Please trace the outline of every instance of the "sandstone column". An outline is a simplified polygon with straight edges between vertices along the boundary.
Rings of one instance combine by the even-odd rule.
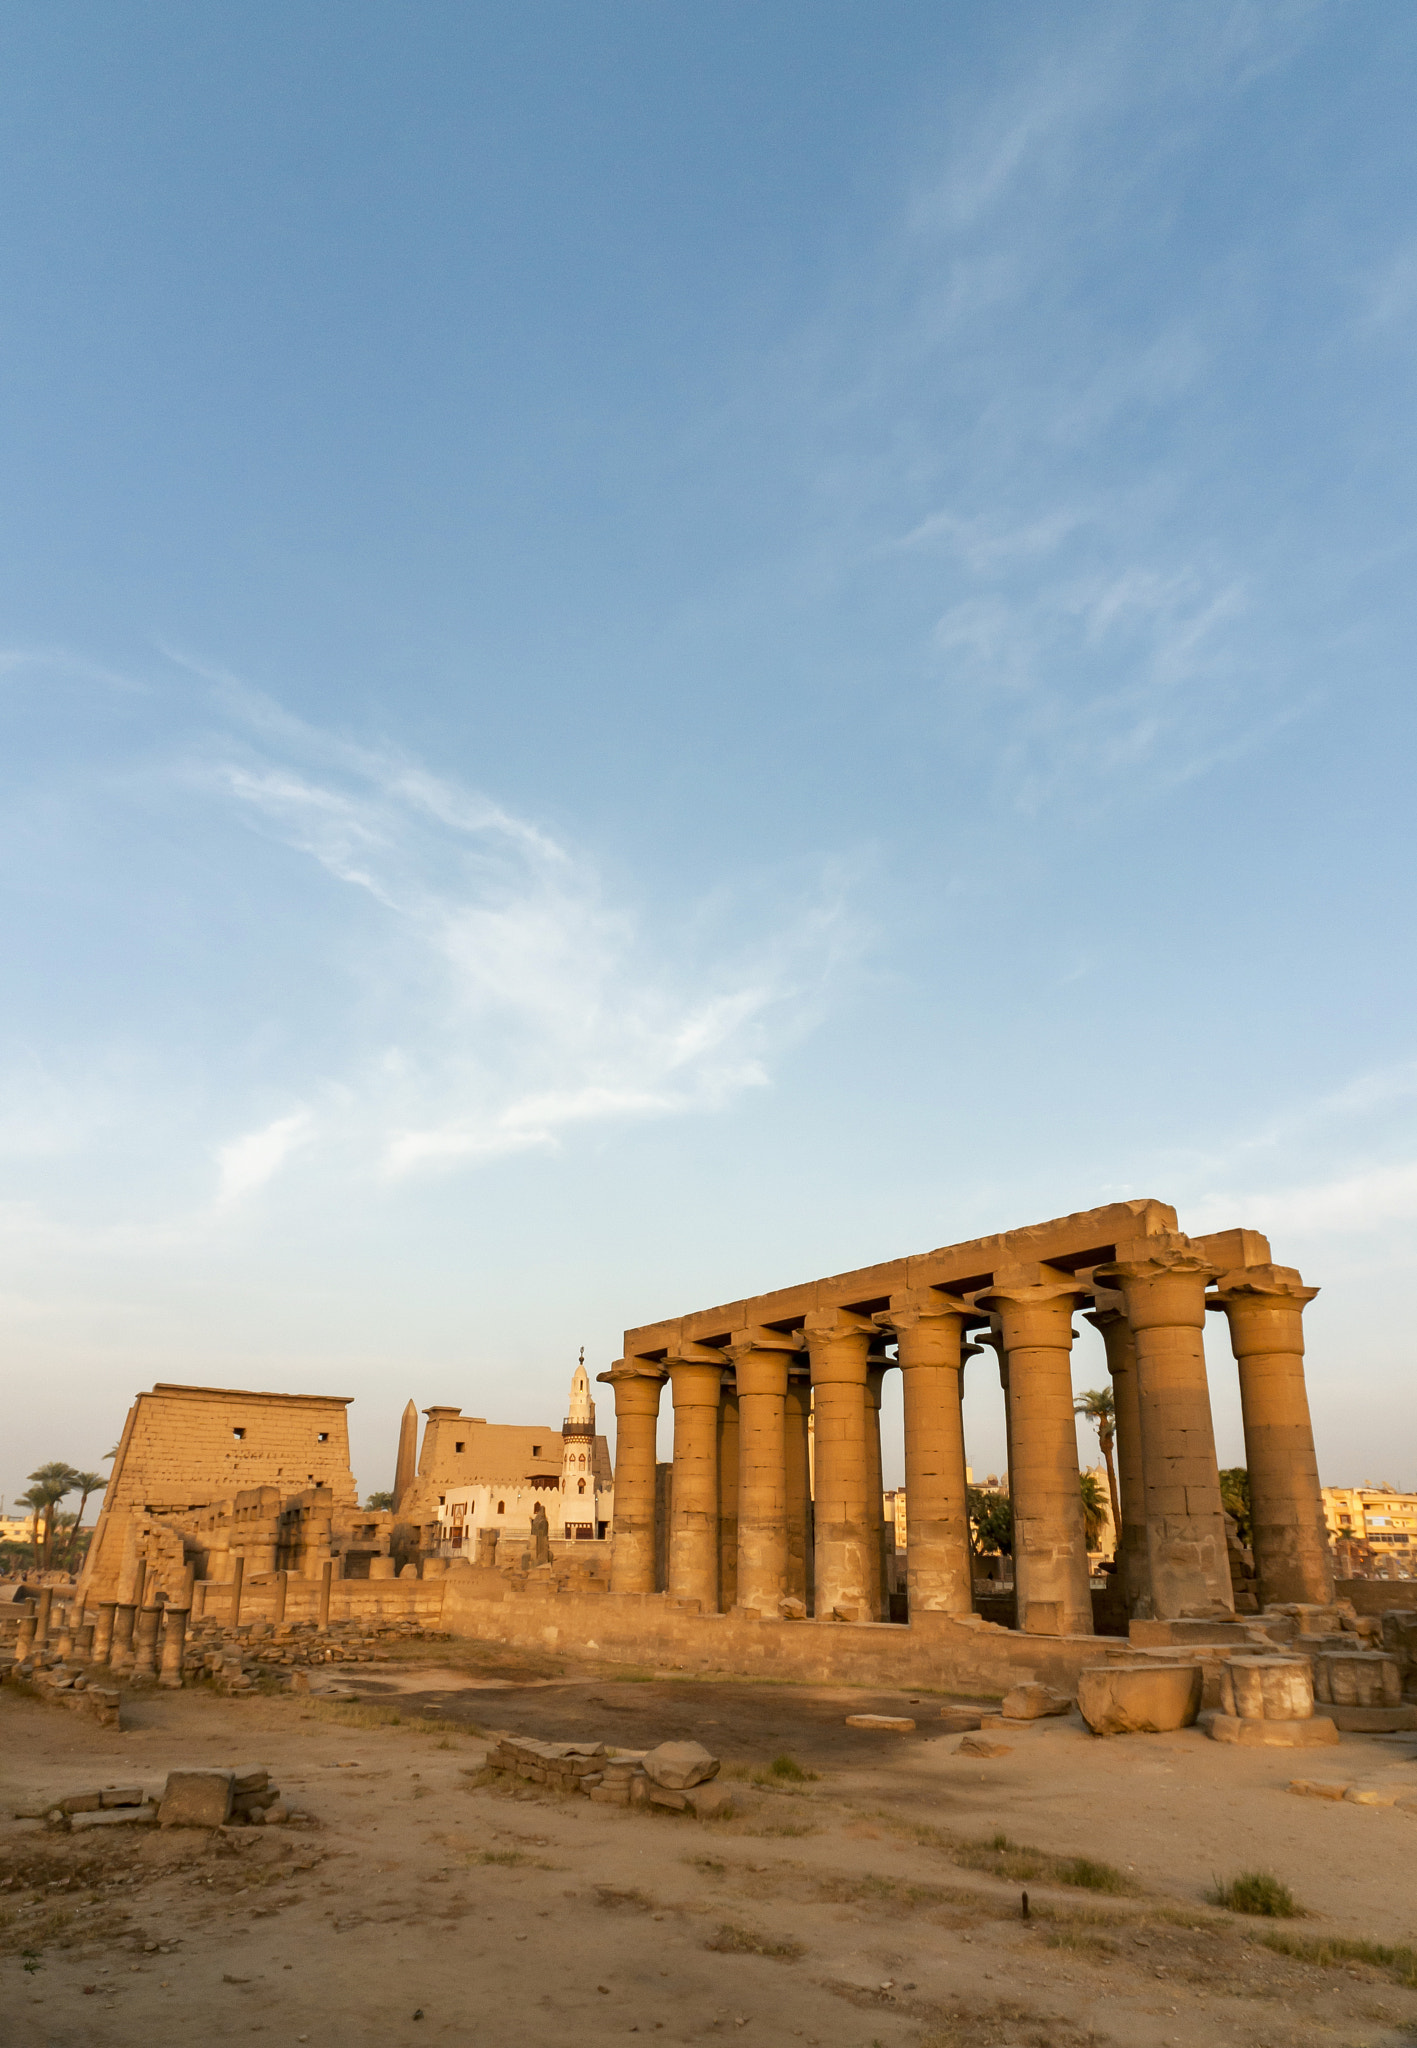
[[[776,1616],[788,1589],[786,1412],[789,1360],[799,1346],[796,1340],[768,1330],[745,1330],[735,1333],[728,1349],[735,1366],[740,1420],[737,1604],[747,1610]]]
[[[182,1684],[182,1667],[188,1614],[186,1608],[169,1606],[165,1610],[165,1619],[162,1638],[159,1684],[166,1688],[180,1688]]]
[[[611,1591],[627,1593],[653,1593],[655,1589],[656,1518],[656,1433],[664,1373],[647,1361],[625,1359],[597,1379],[612,1386],[616,1412],[615,1496],[612,1540]]]
[[[244,1555],[238,1551],[232,1559],[231,1584],[230,1621],[229,1625],[234,1628],[238,1626],[240,1621],[244,1576]]]
[[[98,1616],[93,1645],[92,1656],[95,1663],[107,1663],[110,1656],[114,1634],[114,1620],[117,1603],[113,1600],[101,1600],[98,1604]]]
[[[1252,1539],[1261,1605],[1299,1602],[1327,1605],[1333,1600],[1333,1575],[1303,1370],[1302,1310],[1319,1290],[1304,1286],[1297,1270],[1267,1265],[1228,1272],[1219,1281],[1217,1298],[1227,1317],[1238,1369],[1251,1504]]]
[[[1117,1531],[1117,1573],[1128,1617],[1143,1619],[1152,1615],[1142,1454],[1142,1430],[1135,1341],[1120,1295],[1098,1290],[1096,1309],[1085,1318],[1102,1333],[1114,1395],[1116,1463],[1122,1527]]]
[[[36,1629],[34,1643],[36,1650],[47,1647],[51,1620],[53,1601],[53,1587],[41,1586],[38,1596],[36,1611]]]
[[[869,1348],[877,1332],[870,1320],[846,1311],[830,1309],[810,1312],[805,1323],[812,1375],[815,1451],[815,1566],[816,1612],[819,1618],[874,1620],[878,1549],[870,1498],[874,1476],[868,1465],[866,1398]],[[879,1497],[874,1512],[880,1519]]]
[[[873,1604],[876,1618],[884,1620],[889,1618],[888,1576],[884,1500],[883,1462],[880,1426],[880,1412],[884,1375],[890,1368],[888,1361],[877,1358],[868,1362],[865,1408],[867,1469],[872,1507],[872,1528],[875,1539],[876,1567]]]
[[[1013,1512],[1015,1583],[1019,1629],[1032,1634],[1091,1634],[1093,1629],[1089,1568],[1079,1481],[1070,1364],[1072,1310],[1085,1295],[1071,1275],[1035,1265],[997,1269],[993,1289],[979,1297],[980,1305],[998,1313],[1008,1358],[1009,1412],[1012,1421],[1010,1487]]]
[[[135,1631],[132,1676],[136,1678],[156,1677],[158,1635],[163,1609],[155,1604],[145,1606],[138,1611]]]
[[[669,1592],[676,1598],[698,1600],[704,1612],[718,1611],[718,1435],[723,1366],[721,1355],[704,1347],[686,1346],[680,1355],[670,1355],[665,1362],[671,1379],[674,1420],[673,1488],[669,1540]],[[742,1514],[740,1461],[740,1525]]]
[[[332,1559],[326,1559],[322,1566],[318,1599],[318,1626],[322,1631],[329,1627],[334,1564]]]
[[[1116,1262],[1096,1269],[1095,1280],[1121,1287],[1136,1347],[1151,1594],[1155,1615],[1161,1619],[1234,1612],[1203,1347],[1206,1284],[1215,1271],[1179,1234],[1166,1234],[1119,1246]]]
[[[874,1319],[895,1331],[903,1386],[909,1607],[912,1620],[918,1612],[970,1613],[973,1607],[962,1416],[962,1337],[969,1305],[929,1287],[892,1296],[891,1308]]]
[[[738,1512],[740,1445],[740,1415],[736,1387],[725,1381],[722,1390],[719,1409],[719,1593],[721,1607],[726,1613],[736,1604],[738,1572]]]
[[[809,1374],[799,1369],[790,1370],[785,1403],[785,1449],[787,1496],[787,1589],[789,1597],[801,1600],[810,1612],[812,1600],[813,1563],[812,1508],[809,1451],[809,1430],[811,1411],[811,1386]]]

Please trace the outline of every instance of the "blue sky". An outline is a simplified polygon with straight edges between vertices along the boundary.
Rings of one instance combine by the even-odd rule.
[[[387,1485],[403,1401],[554,1423],[580,1345],[603,1368],[626,1324],[1131,1194],[1171,1200],[1192,1231],[1248,1223],[1324,1291],[1308,1313],[1311,1389],[1325,1479],[1417,1484],[1411,1301],[1417,1197],[1417,1032],[1412,957],[1417,15],[1336,5],[481,5],[0,5],[0,906],[0,1269],[7,1499],[41,1457],[98,1464],[134,1390],[159,1378],[351,1394],[360,1483]],[[976,1468],[1002,1460],[998,1390],[976,1366],[967,1405]],[[1210,1338],[1221,1462],[1242,1457],[1231,1362]],[[1101,1384],[1100,1346],[1084,1334],[1076,1383]]]

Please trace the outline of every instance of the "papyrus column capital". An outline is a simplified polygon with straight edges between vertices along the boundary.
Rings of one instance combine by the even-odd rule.
[[[1233,1270],[1218,1277],[1217,1289],[1206,1304],[1224,1310],[1230,1323],[1232,1346],[1237,1359],[1254,1352],[1303,1351],[1301,1312],[1320,1290],[1305,1286],[1297,1269],[1267,1265]]]

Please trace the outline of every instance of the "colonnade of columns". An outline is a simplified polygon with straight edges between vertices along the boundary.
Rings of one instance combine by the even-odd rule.
[[[974,1607],[961,1392],[972,1328],[997,1352],[1005,1405],[1019,1628],[1034,1634],[1090,1633],[1093,1625],[1070,1367],[1074,1312],[1085,1305],[1103,1337],[1114,1390],[1121,1522],[1116,1561],[1128,1613],[1166,1618],[1234,1611],[1202,1338],[1207,1309],[1226,1315],[1239,1376],[1259,1588],[1264,1601],[1331,1601],[1332,1580],[1303,1373],[1302,1309],[1314,1294],[1293,1270],[1264,1264],[1221,1274],[1184,1238],[1173,1233],[1120,1246],[1106,1263],[1074,1273],[1038,1263],[998,1267],[987,1283],[959,1295],[924,1286],[891,1294],[887,1307],[815,1309],[786,1325],[737,1329],[724,1342],[622,1360],[600,1378],[613,1387],[618,1422],[612,1589],[645,1594],[656,1590],[656,1432],[663,1385],[670,1384],[675,1432],[667,1592],[704,1608],[880,1621],[887,1613],[880,1432],[881,1383],[888,1369],[902,1372],[910,1612],[967,1613]]]

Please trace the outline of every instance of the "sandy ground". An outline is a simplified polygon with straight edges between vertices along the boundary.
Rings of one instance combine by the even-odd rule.
[[[158,1694],[134,1699],[122,1734],[0,1692],[0,2038],[8,2048],[152,2048],[258,2035],[317,2048],[398,2048],[399,2043],[600,2044],[638,2032],[670,2043],[722,2038],[866,2048],[1076,2048],[1086,2043],[1284,2048],[1417,2042],[1417,1970],[1391,1958],[1308,1960],[1267,1947],[1267,1939],[1417,1944],[1417,1815],[1297,1797],[1285,1788],[1295,1774],[1417,1784],[1417,1744],[1357,1736],[1319,1753],[1236,1751],[1197,1734],[1094,1740],[1075,1717],[1007,1733],[1008,1755],[971,1760],[939,1726],[940,1697],[659,1678],[500,1658],[484,1646],[432,1645],[400,1666],[343,1668],[329,1683],[367,1702]],[[692,1735],[723,1756],[737,1815],[721,1822],[619,1809],[486,1779],[480,1768],[488,1730],[640,1746]],[[105,1781],[159,1784],[173,1764],[259,1763],[315,1817],[309,1828],[54,1835],[13,1809]],[[1213,1880],[1260,1868],[1286,1881],[1308,1914],[1290,1922],[1240,1918],[1205,1902]],[[1114,1866],[1129,1894],[1061,1884],[1057,1860],[1082,1856]],[[859,1710],[914,1714],[913,1736],[851,1732],[843,1718]],[[753,1783],[784,1752],[813,1778]]]

